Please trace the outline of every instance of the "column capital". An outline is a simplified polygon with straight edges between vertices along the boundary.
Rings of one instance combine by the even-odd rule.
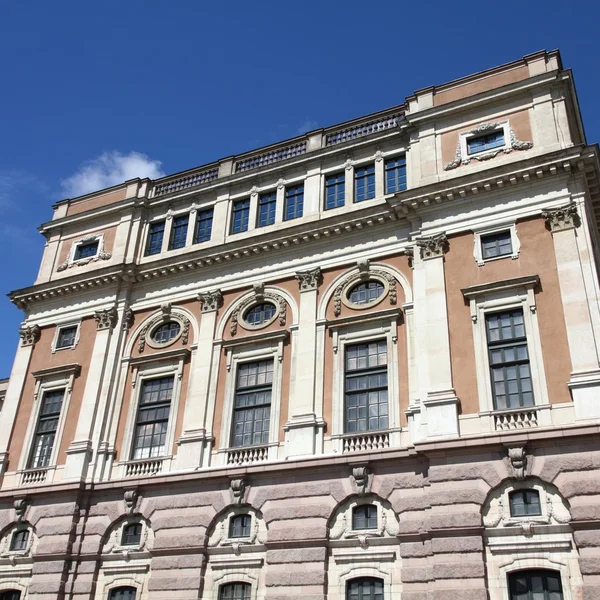
[[[21,345],[26,346],[35,345],[40,338],[41,333],[40,326],[36,325],[24,327],[19,329],[19,334],[21,338]]]
[[[111,329],[115,327],[118,321],[118,313],[116,307],[112,306],[110,308],[94,312],[94,317],[96,321],[97,330]]]
[[[300,291],[316,290],[321,280],[322,274],[320,267],[316,267],[316,268],[304,271],[300,271],[295,274],[295,278],[298,280]]]
[[[575,202],[571,202],[564,206],[556,208],[543,210],[541,214],[551,232],[561,231],[579,227],[581,222],[577,209],[577,206]]]
[[[420,250],[420,255],[423,260],[434,258],[442,257],[448,248],[448,240],[445,232],[437,235],[419,238],[415,241]]]
[[[218,289],[216,290],[200,293],[198,296],[198,300],[200,301],[202,310],[203,313],[212,312],[217,310],[221,307],[223,302],[223,298],[221,290]]]

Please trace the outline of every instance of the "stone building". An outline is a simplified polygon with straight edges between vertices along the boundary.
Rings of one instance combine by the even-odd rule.
[[[600,598],[600,327],[598,263],[599,150],[585,141],[572,74],[554,52],[542,52],[456,81],[418,91],[393,108],[157,180],[137,179],[88,195],[56,203],[53,219],[40,227],[47,241],[35,284],[9,295],[26,316],[0,415],[0,600],[194,600],[393,600],[595,600]]]

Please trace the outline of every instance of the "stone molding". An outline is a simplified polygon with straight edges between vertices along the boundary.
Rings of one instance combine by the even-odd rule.
[[[231,336],[236,336],[239,324],[245,329],[252,331],[265,328],[277,319],[280,326],[284,326],[287,318],[287,302],[280,294],[264,289],[264,284],[260,283],[253,286],[252,295],[239,303],[233,311],[230,318],[230,332]],[[244,321],[244,316],[247,310],[254,305],[264,302],[265,300],[270,301],[276,308],[276,312],[270,320],[258,325],[251,325]]]
[[[301,292],[306,291],[316,290],[321,282],[322,276],[322,272],[320,266],[312,269],[304,271],[300,271],[295,274],[295,278],[297,279],[299,284],[299,288]]]
[[[354,467],[353,466],[351,474],[351,479],[354,483],[356,488],[357,494],[362,497],[370,493],[371,481],[372,477],[370,473],[367,465]]]
[[[133,311],[130,307],[127,307],[123,313],[122,326],[124,331],[129,331],[133,325],[135,321],[135,315]]]
[[[420,250],[421,259],[425,260],[435,258],[442,257],[448,249],[449,244],[448,239],[445,233],[442,233],[437,235],[419,238],[415,241]]]
[[[106,329],[111,329],[115,327],[118,321],[118,312],[115,306],[105,309],[101,310],[94,313],[94,318],[96,321],[96,326],[98,331]]]
[[[187,345],[189,338],[190,320],[184,315],[178,312],[172,312],[170,303],[161,306],[161,314],[154,317],[144,326],[139,334],[138,343],[138,351],[143,354],[146,344],[155,349],[161,349],[172,345],[180,339],[183,346]],[[164,344],[159,344],[150,338],[155,328],[161,324],[170,321],[174,321],[180,324],[180,331],[178,335],[168,342]]]
[[[581,224],[581,220],[577,209],[577,205],[575,202],[571,202],[564,206],[556,208],[543,210],[541,214],[546,221],[548,227],[552,233],[569,229],[578,228]]]
[[[518,446],[516,447],[509,447],[507,451],[509,460],[515,479],[522,480],[525,478],[525,472],[527,464],[526,448],[523,446]]]
[[[232,503],[236,506],[238,506],[244,503],[244,501],[246,490],[246,481],[242,478],[236,478],[230,480],[230,490],[232,499]]]
[[[92,262],[96,262],[102,260],[108,260],[113,256],[109,253],[104,251],[104,234],[91,234],[74,241],[65,261],[57,267],[57,271],[61,272],[75,266],[84,266]],[[76,247],[87,242],[92,242],[98,240],[98,250],[95,256],[87,258],[75,260],[74,255]]]
[[[217,289],[212,291],[204,292],[198,294],[198,300],[200,301],[202,313],[206,313],[216,311],[222,306],[223,302],[223,296],[221,290]]]
[[[33,325],[25,327],[19,329],[19,334],[21,338],[21,344],[24,348],[24,346],[31,346],[35,345],[40,338],[41,332],[41,328],[37,325]]]

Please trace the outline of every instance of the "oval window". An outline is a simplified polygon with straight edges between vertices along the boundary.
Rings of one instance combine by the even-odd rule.
[[[368,304],[378,299],[384,292],[384,288],[383,284],[377,281],[367,281],[369,282],[360,283],[351,288],[348,294],[348,299],[352,304],[363,305]]]
[[[179,335],[181,327],[179,323],[174,321],[162,324],[153,331],[152,338],[153,341],[159,344],[166,344],[171,341]]]
[[[258,304],[247,311],[244,318],[247,323],[252,326],[258,326],[272,320],[276,313],[276,308],[274,304],[268,302],[266,303]]]

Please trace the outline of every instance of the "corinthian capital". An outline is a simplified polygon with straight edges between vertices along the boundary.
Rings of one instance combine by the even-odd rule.
[[[556,232],[579,227],[581,223],[575,202],[571,202],[565,206],[557,208],[545,210],[541,213],[551,231]]]
[[[424,237],[416,240],[417,245],[420,249],[420,254],[422,259],[429,259],[443,256],[448,246],[448,242],[446,234],[442,233],[435,236]]]
[[[296,272],[295,276],[299,283],[300,291],[316,290],[321,280],[321,271],[320,267],[316,267],[316,268],[305,271]]]
[[[94,317],[96,321],[97,330],[101,330],[105,329],[114,328],[118,321],[118,315],[117,310],[114,306],[107,309],[102,310],[94,312]]]
[[[34,345],[40,338],[41,331],[39,325],[31,325],[33,326],[24,327],[19,330],[19,334],[21,338],[21,342],[22,346]]]
[[[214,291],[204,292],[199,294],[198,298],[201,304],[202,311],[203,313],[210,312],[218,310],[221,306],[223,301],[223,297],[220,290],[212,290]]]

